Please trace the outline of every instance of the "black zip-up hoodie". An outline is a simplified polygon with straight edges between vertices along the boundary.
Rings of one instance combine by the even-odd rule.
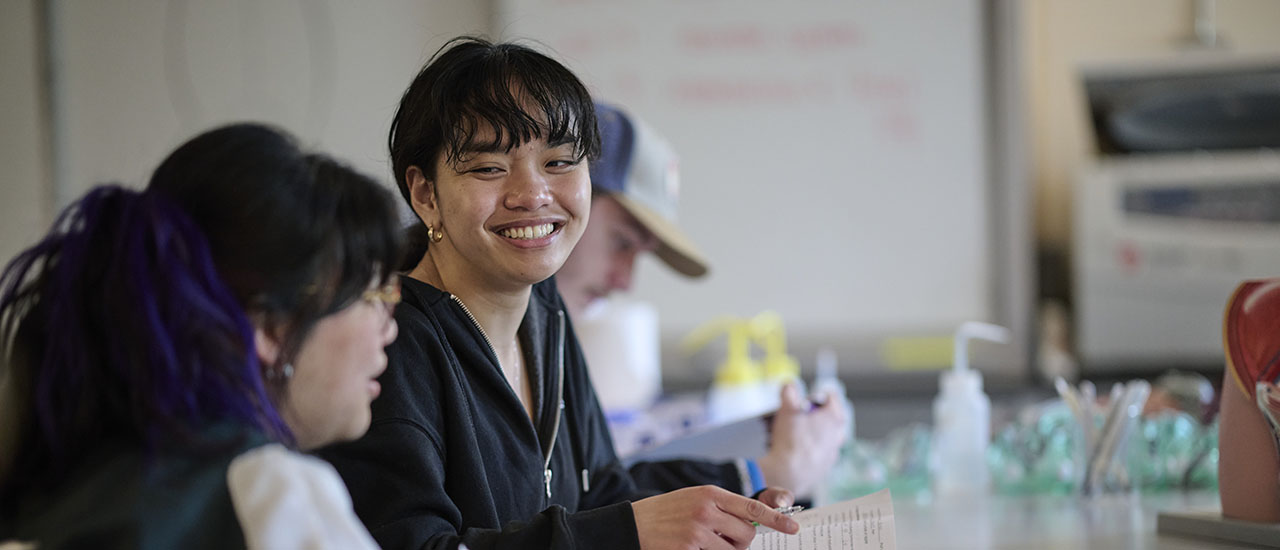
[[[402,276],[403,301],[395,311],[400,336],[387,349],[389,364],[380,379],[382,394],[372,403],[373,419],[367,435],[355,442],[330,447],[317,453],[334,464],[350,490],[357,513],[383,548],[456,549],[461,541],[471,550],[640,548],[630,500],[642,496],[616,455],[580,349],[552,279],[533,286],[528,310],[518,331],[530,377],[536,422],[529,417],[503,375],[491,345],[465,306],[451,295],[419,281]]]

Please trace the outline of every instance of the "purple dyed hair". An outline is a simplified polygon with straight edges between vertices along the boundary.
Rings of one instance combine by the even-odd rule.
[[[151,451],[171,445],[200,449],[202,431],[219,424],[244,425],[279,440],[292,441],[291,433],[273,406],[262,381],[249,318],[228,287],[220,279],[204,235],[188,216],[165,197],[115,186],[99,186],[62,212],[49,235],[13,259],[0,278],[0,333],[18,397],[28,402],[18,410],[32,418],[18,418],[24,430],[18,447],[22,449],[0,489],[0,501],[9,500],[15,485],[31,477],[56,478],[84,451],[107,439],[133,440]]]
[[[145,193],[114,186],[98,187],[63,212],[46,238],[17,257],[0,276],[0,351],[7,364],[18,431],[15,449],[0,449],[0,460],[12,455],[13,463],[0,473],[0,517],[16,496],[57,485],[90,452],[105,444],[139,447],[153,458],[158,450],[185,453],[222,452],[235,444],[224,432],[262,436],[292,444],[293,437],[275,407],[289,390],[283,378],[264,378],[261,369],[291,362],[318,321],[356,301],[371,283],[388,281],[401,252],[393,198],[376,182],[326,156],[301,150],[287,133],[265,126],[244,122],[210,130],[177,147],[156,169]],[[274,365],[259,365],[249,316],[257,326],[281,339],[281,353]]]

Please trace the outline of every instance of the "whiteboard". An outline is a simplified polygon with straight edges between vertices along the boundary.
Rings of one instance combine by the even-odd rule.
[[[994,295],[985,85],[984,2],[973,0],[828,1],[708,0],[505,0],[499,3],[498,26],[504,39],[529,39],[569,65],[599,98],[619,104],[665,135],[681,157],[680,224],[711,258],[711,275],[695,282],[681,277],[652,259],[640,265],[633,294],[657,305],[668,342],[720,314],[749,316],[769,308],[782,314],[793,337],[946,335],[964,320],[992,320]]]

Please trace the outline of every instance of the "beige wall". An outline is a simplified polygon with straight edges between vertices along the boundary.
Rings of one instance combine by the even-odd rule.
[[[1094,146],[1086,130],[1086,109],[1074,70],[1079,64],[1171,55],[1186,48],[1193,31],[1194,3],[1190,0],[1033,0],[1027,3],[1025,39],[1031,130],[1037,192],[1035,209],[1036,231],[1042,247],[1060,253],[1068,253],[1071,236],[1071,203],[1073,175]],[[1216,10],[1217,27],[1230,52],[1248,53],[1271,52],[1280,53],[1280,0],[1218,0]]]
[[[0,164],[5,169],[0,185],[0,262],[6,262],[46,230],[55,210],[81,195],[90,185],[110,181],[140,186],[156,163],[177,144],[200,130],[233,120],[262,120],[286,127],[306,144],[335,155],[390,185],[385,149],[386,130],[402,91],[425,60],[451,36],[492,32],[491,0],[382,0],[366,3],[329,1],[187,3],[185,17],[174,17],[174,3],[157,0],[13,0],[0,3]],[[57,88],[50,90],[39,73],[45,66],[39,55],[47,41]],[[46,42],[37,9],[48,5],[54,33]],[[313,18],[305,32],[300,14]],[[174,85],[175,79],[190,82],[189,89]]]
[[[47,135],[42,114],[42,98],[39,74],[37,0],[13,0],[0,3],[0,75],[4,75],[0,82],[0,166],[4,167],[0,180],[0,260],[5,262],[42,233],[51,219],[50,175],[47,166]]]

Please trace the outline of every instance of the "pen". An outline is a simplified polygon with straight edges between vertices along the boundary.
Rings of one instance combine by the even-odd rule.
[[[805,507],[801,505],[792,505],[794,506],[782,507],[778,507],[773,510],[777,512],[787,516],[791,516],[805,509]]]
[[[792,506],[780,507],[774,508],[774,512],[775,511],[789,517],[799,512],[804,510],[804,506],[800,505],[794,505]],[[759,523],[752,521],[753,526],[759,526]]]

